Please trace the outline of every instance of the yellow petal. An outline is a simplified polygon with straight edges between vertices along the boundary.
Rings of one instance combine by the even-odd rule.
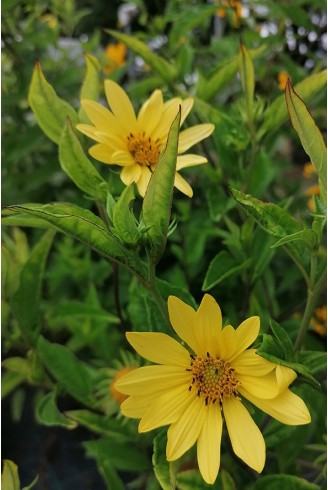
[[[222,314],[219,306],[213,297],[209,294],[205,294],[194,318],[194,330],[195,336],[198,340],[198,342],[202,349],[201,354],[205,357],[208,350],[208,347],[209,340],[213,337],[218,337],[222,328]]]
[[[278,365],[277,364],[276,372],[277,380],[280,390],[280,392],[286,389],[297,377],[297,375],[295,371],[290,368],[284,366]]]
[[[137,183],[138,190],[140,194],[143,198],[145,194],[152,175],[153,174],[151,172],[147,166],[143,166],[142,168],[141,166],[141,174],[139,179]]]
[[[208,484],[214,484],[217,477],[220,465],[220,451],[222,432],[222,419],[220,407],[216,402],[206,407],[206,414],[202,429],[199,436],[197,444],[197,456],[199,468],[203,478]]]
[[[196,396],[186,409],[178,420],[173,424],[170,427],[167,434],[168,438],[166,453],[168,461],[172,461],[177,459],[183,455],[196,441],[202,428],[206,413],[204,399]]]
[[[193,98],[186,98],[188,99],[184,99],[181,103],[181,118],[180,125],[181,127],[183,123],[189,114],[193,106],[194,100]]]
[[[164,104],[163,103],[163,96],[161,90],[155,90],[150,97],[143,105],[140,110],[138,116],[138,121],[140,126],[145,133],[148,137],[152,135],[152,133],[160,121]]]
[[[254,396],[265,399],[271,399],[277,396],[280,391],[275,372],[271,370],[271,372],[263,376],[257,376],[255,371],[253,376],[248,376],[240,374],[236,374],[236,378],[241,382],[241,386],[249,393]]]
[[[112,160],[112,152],[111,148],[106,145],[102,143],[93,146],[89,149],[89,153],[92,157],[101,162],[109,164],[113,163]]]
[[[259,408],[277,420],[287,425],[303,425],[311,422],[311,416],[305,404],[301,398],[288,389],[279,394],[276,398],[267,400],[260,399],[247,393],[242,388],[238,391],[246,398]]]
[[[169,296],[168,301],[168,306],[170,321],[173,328],[179,337],[189,345],[193,349],[195,353],[198,353],[200,349],[199,345],[194,334],[193,326],[194,318],[196,313],[194,309],[175,296]]]
[[[101,135],[101,137],[96,135],[96,131],[97,131],[95,127],[85,124],[78,124],[76,127],[79,131],[87,136],[92,139],[98,142],[103,142],[103,138]]]
[[[179,105],[183,104],[180,98],[174,98],[169,101],[165,103],[162,111],[161,118],[159,122],[154,130],[152,135],[154,139],[158,138],[163,146],[166,144],[167,139],[169,130],[179,110]]]
[[[146,332],[127,332],[126,336],[129,342],[140,355],[154,363],[180,366],[188,369],[190,365],[190,356],[187,350],[180,344],[168,335],[162,333]]]
[[[265,463],[265,443],[262,434],[241,401],[234,397],[225,398],[223,402],[223,411],[227,427],[233,450],[237,456],[243,460],[246,464],[259,473],[262,471]]]
[[[123,167],[123,168],[120,174],[121,179],[125,185],[129,185],[133,182],[137,182],[139,180],[141,173],[141,167],[138,165],[131,165]]]
[[[234,358],[249,347],[255,340],[259,334],[260,326],[260,320],[258,316],[254,316],[249,318],[242,322],[236,330],[235,343],[235,349],[231,358],[226,360],[230,361]]]
[[[179,155],[177,158],[177,165],[176,167],[177,171],[181,170],[181,169],[198,165],[207,163],[207,159],[204,157],[199,155],[193,154],[187,154],[183,155]]]
[[[134,418],[142,418],[143,416],[149,408],[149,407],[159,395],[157,391],[148,395],[132,395],[127,398],[120,406],[122,414],[127,417]]]
[[[176,188],[189,197],[192,197],[193,195],[193,191],[191,187],[188,183],[180,174],[176,172],[175,176],[174,185]]]
[[[267,374],[275,369],[276,364],[269,361],[265,359],[257,354],[255,349],[249,349],[244,351],[236,357],[233,360],[230,364],[232,368],[234,368],[236,372],[245,375],[251,376],[255,374],[257,376],[262,376]]]
[[[99,137],[99,141],[103,142],[107,144],[114,150],[122,149],[123,150],[127,151],[127,139],[126,135],[123,134],[125,133],[116,134],[112,131],[109,133],[99,130],[96,129],[95,134],[98,139]]]
[[[230,325],[226,325],[222,330],[216,343],[215,348],[217,352],[217,356],[225,360],[230,359],[235,350],[236,346],[236,341],[235,343],[236,336],[236,332],[234,328]]]
[[[181,154],[188,150],[189,148],[211,135],[215,128],[213,124],[200,124],[191,127],[181,132],[179,136],[178,154]]]
[[[165,425],[171,424],[177,421],[197,395],[195,391],[189,393],[187,385],[183,385],[159,395],[148,408],[139,424],[138,432],[146,432]]]
[[[121,377],[115,384],[115,388],[123,394],[134,395],[139,395],[150,394],[156,391],[170,389],[183,384],[190,384],[190,373],[183,368],[175,366],[169,366],[158,365],[154,366],[147,366],[136,369]]]
[[[126,166],[135,166],[135,161],[131,154],[128,151],[124,150],[116,150],[112,155],[112,163],[121,166],[125,167]]]
[[[136,118],[134,109],[131,102],[129,98],[122,88],[115,82],[111,80],[106,80],[104,84],[106,97],[110,108],[113,113],[117,118],[122,126],[129,129],[129,131],[134,132],[139,130]]]
[[[120,134],[124,128],[119,122],[117,118],[107,109],[100,104],[94,101],[90,100],[82,100],[81,104],[88,117],[93,124],[99,129],[106,132],[111,133],[115,133]]]

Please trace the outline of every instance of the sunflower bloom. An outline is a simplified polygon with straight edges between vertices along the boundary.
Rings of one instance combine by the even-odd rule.
[[[88,117],[93,125],[81,124],[77,125],[77,129],[98,143],[89,149],[90,155],[100,162],[121,166],[122,170],[120,174],[121,180],[126,185],[136,182],[140,196],[144,196],[152,174],[165,148],[170,127],[181,105],[181,125],[192,108],[193,98],[184,99],[174,98],[164,103],[161,90],[155,90],[141,108],[137,117],[129,97],[118,84],[111,80],[105,80],[105,92],[110,110],[91,100],[82,100],[81,104]],[[206,163],[207,159],[196,154],[184,153],[194,145],[212,134],[215,125],[209,124],[198,124],[180,132],[178,146],[177,169],[174,186],[191,198],[193,191],[189,184],[178,172],[183,168]]]
[[[121,378],[115,385],[118,390],[130,397],[121,404],[121,410],[124,415],[133,418],[140,418],[139,432],[146,432],[169,424],[166,454],[168,462],[178,459],[197,442],[197,458],[200,471],[205,481],[211,484],[215,482],[220,466],[220,450],[223,422],[224,418],[234,453],[257,472],[262,472],[265,462],[265,443],[262,435],[242,401],[245,398],[264,411],[281,422],[290,425],[308,424],[311,418],[304,401],[287,388],[297,376],[293,370],[270,362],[256,354],[255,349],[247,349],[258,336],[260,325],[259,317],[252,317],[246,320],[236,329],[229,325],[222,329],[222,317],[220,308],[211,295],[205,295],[197,311],[174,296],[169,297],[168,303],[170,319],[175,332],[184,341],[185,347],[166,334],[127,332],[128,341],[140,355],[157,364],[139,368]]]

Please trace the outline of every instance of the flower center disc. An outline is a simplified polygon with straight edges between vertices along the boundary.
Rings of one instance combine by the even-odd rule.
[[[193,387],[197,390],[198,396],[202,396],[205,400],[205,404],[217,402],[222,403],[223,398],[232,396],[237,394],[237,388],[240,383],[234,376],[235,370],[230,366],[228,362],[213,358],[207,352],[207,357],[191,356],[191,365],[192,383],[189,388],[190,392]]]
[[[147,138],[143,132],[143,134],[133,135],[131,132],[127,139],[127,143],[128,149],[131,154],[134,158],[136,164],[143,166],[149,166],[151,167],[156,165],[158,161],[160,153],[160,144],[158,139],[154,142],[151,138]]]

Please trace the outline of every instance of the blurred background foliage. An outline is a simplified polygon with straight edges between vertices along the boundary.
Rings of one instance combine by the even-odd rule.
[[[287,117],[280,124],[265,131],[266,109],[282,94],[288,76],[294,85],[324,70],[326,57],[326,15],[321,1],[222,0],[207,4],[196,0],[138,1],[131,3],[119,1],[55,0],[26,1],[4,0],[2,6],[2,199],[4,205],[32,202],[70,202],[95,210],[95,205],[74,186],[59,165],[56,145],[47,139],[37,124],[27,100],[35,60],[40,60],[44,73],[59,95],[78,109],[81,83],[85,74],[84,52],[96,56],[101,67],[100,99],[104,101],[103,80],[110,77],[121,84],[138,108],[155,88],[162,88],[165,98],[186,92],[200,99],[199,109],[190,116],[190,124],[210,121],[217,123],[214,138],[201,147],[210,161],[205,167],[190,169],[189,176],[195,194],[191,201],[175,191],[172,211],[179,225],[169,238],[165,254],[158,268],[163,293],[174,285],[177,296],[185,289],[190,303],[199,302],[205,289],[218,298],[226,317],[235,325],[250,314],[259,314],[265,332],[271,317],[283,324],[294,341],[306,299],[302,277],[280,248],[271,249],[274,240],[238,211],[227,185],[246,191],[263,200],[278,203],[304,222],[309,222],[318,180]],[[113,378],[122,367],[137,366],[143,361],[129,354],[121,333],[123,329],[160,329],[160,315],[146,290],[142,291],[128,272],[115,266],[66,236],[48,237],[41,252],[37,247],[44,233],[42,229],[8,227],[3,230],[2,261],[2,345],[5,370],[3,379],[4,417],[11,428],[28,416],[49,427],[46,438],[55,438],[55,454],[63,437],[61,460],[71,440],[83,441],[85,454],[96,461],[104,483],[86,465],[83,480],[63,478],[57,487],[48,482],[57,474],[46,450],[45,464],[27,458],[26,462],[17,442],[8,442],[8,457],[19,463],[24,483],[31,481],[37,472],[41,475],[40,488],[124,488],[119,475],[134,488],[157,489],[158,485],[150,473],[151,435],[138,436],[133,422],[115,418],[120,408],[110,386]],[[266,428],[270,472],[300,475],[321,485],[325,477],[323,450],[325,396],[308,385],[298,386],[313,415],[313,425],[295,431],[272,421]],[[44,261],[38,269],[42,331],[46,338],[41,354],[22,333],[16,309],[24,267],[42,256]],[[107,33],[105,29],[114,29],[142,40],[156,53],[173,64],[177,73],[175,81],[167,84],[145,61]],[[237,63],[240,40],[252,54],[255,70],[255,134],[248,129]],[[324,296],[311,323],[311,330],[306,339],[306,350],[324,352],[326,332],[326,306]],[[53,357],[64,363],[82,363],[87,387],[74,390],[47,360]],[[312,92],[307,105],[322,134],[326,132],[326,94],[323,87]],[[216,488],[228,490],[251,484],[252,479],[227,450],[223,465],[233,475],[242,468],[242,472],[229,487],[221,474]],[[96,168],[110,184],[114,197],[124,189],[114,169],[94,161]],[[235,273],[221,274],[223,281],[211,279],[210,264],[220,252]],[[72,464],[78,473],[83,455],[78,452]],[[247,181],[247,163],[253,158],[255,167]],[[313,370],[320,382],[324,382],[324,374],[320,366]],[[181,481],[181,489],[196,488],[195,479],[192,484]],[[77,428],[69,433],[57,427]],[[55,371],[57,388],[51,381]],[[53,241],[46,268],[45,261]],[[93,443],[100,434],[98,447]],[[67,474],[61,465],[60,475]],[[105,459],[111,453],[111,464]]]

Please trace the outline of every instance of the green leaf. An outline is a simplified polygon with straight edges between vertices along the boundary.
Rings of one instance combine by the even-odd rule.
[[[279,239],[285,239],[286,237],[303,231],[304,227],[297,221],[284,209],[272,203],[266,203],[255,198],[248,194],[247,195],[234,189],[230,189],[234,198],[255,221],[270,235]],[[290,241],[284,244],[290,255],[299,267],[306,269],[308,262],[308,255],[303,259],[303,252],[304,248],[299,241]]]
[[[170,473],[170,464],[166,458],[166,447],[167,441],[166,430],[161,430],[156,436],[153,441],[154,450],[152,460],[155,475],[163,490],[172,490],[172,485]]]
[[[86,99],[91,100],[97,100],[99,97],[99,92],[100,82],[99,77],[100,69],[100,65],[97,59],[88,53],[84,53],[85,60],[86,64],[86,72],[85,77],[82,84],[80,95],[80,100]],[[81,106],[79,113],[79,121],[86,123],[90,122],[82,107]]]
[[[170,128],[166,149],[160,159],[151,178],[143,201],[142,214],[145,227],[149,229],[147,233],[151,246],[151,256],[154,263],[159,261],[164,251],[166,242],[171,212],[173,191],[176,168],[178,139],[179,133],[181,114],[181,109],[180,109]]]
[[[292,475],[288,475],[278,474],[280,475],[260,476],[259,479],[248,489],[251,490],[309,490],[320,490],[320,487],[315,484],[310,483],[302,478]]]
[[[264,122],[260,132],[264,134],[280,128],[283,123],[288,119],[288,112],[284,95],[280,95],[272,104],[269,105],[264,114]],[[326,84],[327,80],[327,71],[325,70],[308,77],[306,79],[295,85],[295,89],[299,95],[304,101],[308,101],[316,94],[320,92]]]
[[[131,426],[125,423],[123,419],[110,418],[88,410],[79,409],[81,410],[74,410],[66,411],[65,415],[73,421],[95,433],[117,439],[122,442],[126,440],[131,440],[133,436],[134,432],[131,431]]]
[[[306,378],[314,388],[321,390],[321,386],[319,382],[313,377],[309,369],[304,365],[299,363],[288,361],[283,359],[284,354],[281,346],[281,342],[279,342],[270,335],[266,334],[263,334],[263,340],[260,347],[256,351],[257,354],[274,363],[291,368],[299,374]],[[286,348],[286,344],[284,344],[284,348]]]
[[[83,445],[86,450],[87,456],[94,458],[97,464],[98,469],[106,485],[109,490],[125,490],[125,486],[116,471],[108,456],[101,446],[98,447],[98,441],[88,441],[83,443]]]
[[[11,357],[6,359],[1,363],[3,367],[4,367],[10,371],[18,374],[22,376],[23,379],[30,380],[31,376],[32,367],[30,362],[26,359],[22,357]]]
[[[22,333],[33,346],[35,344],[41,328],[40,319],[40,307],[42,279],[48,254],[55,234],[54,230],[48,230],[35,246],[23,267],[21,273],[19,286],[12,299],[12,307],[19,324],[19,327]]]
[[[269,450],[269,448],[273,448],[292,436],[296,429],[296,426],[286,426],[272,418],[269,423],[264,430],[263,435],[265,439],[266,446]]]
[[[242,87],[244,93],[246,97],[246,104],[249,121],[253,116],[254,86],[255,88],[254,69],[252,59],[248,51],[243,44],[240,44],[240,48],[239,57],[238,61]]]
[[[318,246],[318,241],[317,234],[312,230],[308,229],[306,230],[302,230],[296,233],[292,234],[280,239],[272,245],[271,244],[271,248],[276,248],[287,243],[288,243],[299,240],[305,244],[309,250],[312,250]]]
[[[196,309],[198,306],[195,300],[191,294],[186,289],[179,286],[174,285],[168,282],[161,279],[157,279],[156,283],[163,299],[166,301],[170,295],[176,296],[183,301],[189,305]]]
[[[93,318],[99,320],[103,320],[109,323],[114,324],[119,324],[120,322],[117,316],[110,313],[105,310],[99,306],[72,300],[58,306],[55,311],[56,318],[68,317],[72,317]]]
[[[84,153],[83,149],[75,133],[70,120],[67,121],[61,137],[59,145],[59,159],[61,167],[76,185],[80,189],[96,200],[105,203],[107,198],[107,192],[108,188],[107,184]]]
[[[150,465],[148,458],[141,449],[127,442],[118,441],[111,438],[102,438],[95,441],[89,441],[83,445],[88,448],[88,454],[91,455],[97,452],[103,453],[110,462],[112,466],[116,469],[129,472],[142,472],[148,469]]]
[[[293,359],[294,352],[293,349],[293,345],[289,336],[285,328],[284,328],[275,321],[271,319],[270,318],[270,323],[271,329],[284,355],[284,359],[288,361]]]
[[[112,212],[113,224],[116,232],[119,237],[123,243],[134,246],[140,241],[142,235],[137,226],[136,220],[132,212],[131,207],[131,202],[135,200],[134,183],[125,188],[117,202],[113,207]]]
[[[2,218],[1,223],[4,225],[22,227],[43,228],[47,229],[52,227],[48,223],[41,219],[37,218],[25,213],[18,213],[12,216],[12,211],[5,209],[2,212]],[[7,216],[8,212],[10,215]]]
[[[146,63],[168,83],[170,83],[175,79],[177,74],[177,70],[174,65],[165,60],[161,57],[154,53],[148,45],[136,38],[138,37],[128,35],[123,33],[108,29],[105,29],[105,33],[106,32],[116,39],[122,42],[130,49],[136,54],[142,57]]]
[[[4,458],[3,464],[3,468],[1,476],[1,486],[2,490],[20,490],[20,481],[18,471],[18,466],[12,461]]]
[[[68,116],[74,126],[78,123],[77,115],[74,109],[65,101],[58,97],[54,89],[47,81],[42,72],[40,63],[36,62],[29,90],[28,99],[35,116],[40,127],[49,138],[54,142],[58,144]]]
[[[203,291],[207,291],[209,290],[224,280],[228,277],[238,274],[245,269],[251,264],[252,260],[250,258],[240,264],[233,256],[226,251],[220,251],[212,260],[206,273],[202,288]]]
[[[15,372],[7,372],[2,375],[1,380],[1,398],[4,398],[14,390],[22,383],[24,382],[24,376]]]
[[[312,375],[314,375],[321,372],[325,372],[327,368],[327,352],[309,351],[300,351],[300,360],[303,365],[308,368]]]
[[[58,409],[56,403],[56,395],[54,392],[50,392],[39,399],[36,408],[36,413],[35,411],[37,421],[42,424],[48,426],[58,426],[63,427],[67,429],[72,429],[76,428],[78,424],[74,421],[64,416]]]
[[[239,62],[239,54],[217,66],[213,73],[205,79],[200,77],[197,87],[196,96],[205,101],[209,101],[226,85],[227,85],[236,74],[238,70]],[[266,46],[260,46],[260,47],[249,51],[250,59],[255,59],[266,51]]]
[[[25,212],[43,219],[50,223],[61,231],[78,240],[104,256],[110,259],[121,263],[138,274],[143,275],[144,271],[138,258],[121,244],[119,240],[109,232],[104,222],[90,211],[71,204],[56,203],[43,205],[37,204],[27,204],[20,206],[11,206],[6,209],[11,210],[15,213]]]
[[[287,107],[292,124],[298,135],[305,151],[308,155],[315,168],[318,175],[321,192],[320,193],[322,198],[326,203],[327,185],[327,150],[321,133],[315,123],[312,117],[300,96],[296,93],[289,80],[288,80],[285,91]]]
[[[40,357],[44,364],[51,374],[63,388],[75,398],[87,406],[93,407],[96,403],[92,395],[95,378],[95,373],[85,364],[77,359],[75,355],[68,349],[64,346],[59,344],[49,342],[40,336],[37,347]]]
[[[177,45],[185,43],[186,33],[195,27],[203,23],[210,17],[212,17],[217,9],[216,5],[212,6],[206,5],[193,5],[193,9],[192,7],[186,16],[184,11],[178,18],[175,18],[175,22],[173,24],[169,34],[169,43],[170,47],[174,49]]]

